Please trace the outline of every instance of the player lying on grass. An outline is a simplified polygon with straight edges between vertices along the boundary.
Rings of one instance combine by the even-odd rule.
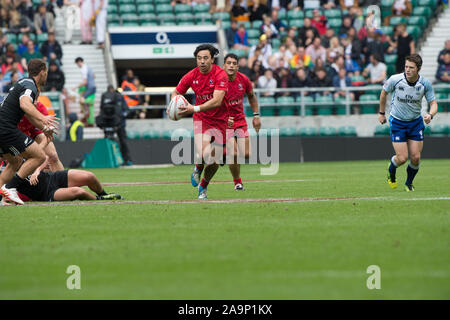
[[[91,172],[87,171],[71,169],[53,172],[41,171],[38,175],[34,174],[28,177],[25,183],[20,186],[17,191],[22,200],[29,201],[60,201],[83,200],[120,200],[123,198],[118,194],[110,193],[106,193],[103,186],[95,175]],[[94,195],[81,187],[86,186],[98,195]],[[11,205],[11,202],[3,198],[2,205]]]
[[[240,165],[237,158],[243,155],[245,159],[249,159],[250,155],[250,142],[248,129],[243,106],[244,95],[247,96],[251,107],[253,111],[253,118],[252,122],[254,129],[258,132],[261,126],[258,109],[258,102],[251,83],[247,76],[239,72],[238,58],[233,52],[226,55],[223,68],[228,76],[228,90],[225,96],[224,100],[228,110],[229,114],[227,133],[226,153],[233,158],[233,162],[228,163],[230,171],[232,175],[235,186],[235,190],[242,190],[244,189],[240,173]]]

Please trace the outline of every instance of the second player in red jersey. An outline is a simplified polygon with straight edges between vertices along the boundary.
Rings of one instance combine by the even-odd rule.
[[[234,54],[228,54],[225,58],[224,65],[224,69],[228,76],[229,84],[228,90],[224,100],[228,110],[229,116],[229,125],[227,131],[227,154],[233,157],[233,163],[228,162],[230,171],[232,175],[235,186],[235,190],[243,190],[242,180],[240,176],[240,165],[237,158],[242,156],[247,160],[250,156],[250,142],[243,104],[244,97],[247,96],[251,107],[253,111],[253,127],[258,132],[261,126],[258,109],[258,104],[257,99],[253,91],[253,87],[249,79],[243,74],[238,71],[238,57]]]
[[[172,98],[179,94],[184,95],[190,87],[195,93],[196,106],[189,104],[181,109],[180,116],[188,115],[193,113],[194,127],[194,142],[196,150],[196,165],[191,176],[191,184],[199,190],[198,199],[207,199],[207,186],[218,169],[223,153],[223,147],[226,141],[226,132],[228,116],[226,106],[222,103],[228,87],[228,78],[223,69],[213,63],[216,56],[219,52],[214,46],[208,44],[204,44],[197,47],[194,54],[198,66],[183,77],[172,94]],[[204,170],[204,176],[200,183],[200,177]],[[204,169],[204,162],[206,165]]]

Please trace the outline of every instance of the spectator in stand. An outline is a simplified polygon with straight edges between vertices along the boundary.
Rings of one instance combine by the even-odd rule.
[[[336,6],[336,1],[334,0],[321,0],[320,3],[322,8],[326,9],[327,10],[333,9],[336,8],[337,4]]]
[[[144,109],[135,110],[129,112],[132,116],[133,119],[135,114],[137,119],[142,119],[149,118],[152,110],[150,109],[142,108]],[[138,95],[138,105],[141,106],[148,106],[150,102],[150,95],[144,94],[146,95]],[[141,83],[139,78],[135,77],[133,82],[136,88],[137,93],[138,92],[144,92],[146,87]]]
[[[191,5],[191,0],[172,0],[170,4],[174,7],[177,4],[187,4]]]
[[[263,89],[264,89],[268,90],[263,93],[263,96],[274,96],[276,92],[269,90],[272,89],[276,89],[277,87],[277,82],[273,76],[273,72],[271,69],[267,69],[264,71],[264,75],[262,75],[258,78],[257,87]]]
[[[284,45],[280,45],[279,49],[274,55],[275,58],[277,62],[277,68],[289,68],[289,62],[292,58],[293,56],[291,52],[287,49],[286,45],[282,44]]]
[[[50,60],[47,78],[47,82],[44,88],[44,91],[55,91],[62,92],[65,84],[65,76],[63,72],[59,67],[56,61],[52,60]]]
[[[25,51],[22,55],[22,57],[26,60],[26,64],[24,67],[25,69],[31,59],[39,59],[43,58],[41,53],[39,51],[35,50],[36,47],[34,42],[31,40],[29,40],[27,44],[27,51]]]
[[[439,52],[438,59],[437,58],[438,64],[443,64],[444,62],[444,54],[448,51],[450,51],[450,40],[446,40],[444,49]]]
[[[349,76],[355,75],[359,75],[361,70],[361,67],[357,59],[358,57],[354,57],[353,52],[353,48],[352,44],[349,39],[346,35],[341,37],[341,43],[344,49],[345,67],[347,72]]]
[[[284,32],[287,28],[287,27],[279,18],[278,11],[276,10],[272,10],[271,17],[272,23],[275,27],[277,29],[278,33]]]
[[[19,6],[18,4],[16,7],[16,8],[21,15],[24,16],[28,17],[28,19],[33,20],[34,18],[34,13],[33,2],[30,0],[20,0]]]
[[[296,53],[292,58],[290,61],[290,64],[291,68],[295,69],[299,68],[303,68],[307,59],[307,56],[305,52],[305,48],[303,46],[299,46]]]
[[[85,91],[81,91],[80,103],[83,109],[84,114],[84,118],[81,120],[88,126],[93,126],[95,121],[93,111],[93,107],[91,103],[90,104],[90,99],[94,100],[96,91],[95,75],[93,71],[90,66],[85,63],[83,58],[77,57],[75,60],[76,65],[80,68],[82,78],[82,82],[76,87],[74,91],[77,91],[84,87]]]
[[[236,20],[232,20],[231,23],[230,28],[229,28],[225,30],[225,34],[227,41],[228,47],[231,48],[235,45],[234,44],[235,36],[238,30],[238,24]]]
[[[331,65],[331,68],[335,69],[333,73],[337,74],[341,68],[344,68],[345,70],[345,63],[344,56],[342,55],[338,55],[340,56],[335,57],[334,61]]]
[[[10,54],[6,54],[5,57],[4,61],[1,66],[1,74],[3,75],[7,72],[13,67],[13,63],[15,58],[14,55]]]
[[[324,68],[320,67],[321,68],[315,68],[314,76],[312,78],[312,82],[311,87],[332,87],[332,83],[331,79],[327,76],[326,70]],[[321,92],[316,92],[312,94],[315,98],[321,95],[326,96],[330,95],[332,93],[329,91],[325,91]]]
[[[268,42],[267,36],[268,35],[264,34],[260,36],[260,38],[259,42],[257,46],[253,46],[250,50],[249,56],[251,57],[254,55],[254,51],[258,48],[261,50],[263,67],[266,69],[269,68],[268,63],[269,57],[272,56],[272,47]]]
[[[368,84],[383,84],[386,78],[387,67],[386,66],[381,60],[378,54],[375,53],[370,56],[370,62],[369,64],[363,72],[363,77],[368,78],[367,81]]]
[[[34,26],[37,34],[46,33],[53,31],[54,31],[55,25],[54,21],[54,17],[51,12],[47,12],[46,6],[44,4],[40,4],[38,8],[38,12],[34,14]]]
[[[6,51],[4,55],[6,58],[8,55],[14,57],[14,61],[22,62],[21,61],[21,60],[25,60],[16,52],[15,47],[12,43],[8,43],[6,46]]]
[[[325,34],[326,33],[327,25],[327,18],[321,14],[319,9],[314,9],[313,12],[313,18],[311,22],[312,26],[314,26],[318,31],[321,36]]]
[[[341,10],[348,10],[351,15],[352,13],[352,15],[356,13],[359,6],[358,0],[339,0]]]
[[[335,75],[333,79],[333,83],[332,83],[335,88],[345,88],[350,87],[352,86],[352,82],[350,77],[348,76],[347,75],[345,68],[340,68],[337,75]],[[334,99],[341,97],[345,98],[346,96],[346,91],[340,90],[339,90],[334,93]],[[352,101],[356,98],[353,92],[350,92],[349,94]]]
[[[436,78],[437,82],[450,83],[450,50],[447,50],[444,54],[443,64],[439,64],[436,74]]]
[[[77,25],[76,20],[79,15],[79,12],[80,0],[64,0],[64,8],[65,30],[65,35],[64,44],[71,44],[72,42],[72,37],[73,31],[76,25]]]
[[[58,41],[56,41],[54,32],[49,32],[48,35],[48,40],[47,40],[42,43],[40,51],[45,60],[48,61],[52,60],[58,64],[58,66],[61,66],[61,62],[62,56],[63,55],[61,46]]]
[[[56,17],[56,15],[54,10],[54,6],[52,2],[53,0],[48,1],[48,3],[47,4],[47,0],[41,0],[41,5],[44,5],[46,9],[46,11],[52,14],[55,19]]]
[[[306,55],[310,55],[313,64],[315,64],[318,57],[319,58],[320,57],[322,61],[326,61],[326,50],[321,44],[321,39],[318,37],[316,37],[311,45],[306,48]]]
[[[344,35],[342,34],[347,34],[348,30],[353,26],[352,21],[352,17],[349,15],[345,15],[343,18],[341,28],[340,26],[339,32],[339,36]]]
[[[400,73],[404,72],[405,64],[405,60],[406,56],[410,55],[415,53],[415,44],[413,38],[406,31],[406,24],[401,24],[397,26],[397,32],[394,38],[395,43],[396,41],[397,52],[396,73]]]
[[[308,46],[306,44],[307,34],[308,30],[312,30],[314,37],[318,37],[320,36],[318,31],[312,24],[312,22],[310,18],[306,17],[304,19],[304,26],[299,29],[298,36],[301,41],[301,45],[306,46]]]
[[[239,21],[249,21],[250,14],[247,9],[243,6],[244,0],[235,0],[235,1],[232,7],[231,12],[232,20]]]
[[[377,56],[381,59],[380,61],[384,62],[384,56],[385,46],[381,41],[382,37],[382,33],[380,29],[375,30],[371,29],[368,33],[368,37],[366,41],[365,45],[363,45],[365,54],[365,61],[369,61],[369,59],[370,55],[377,54]]]
[[[263,20],[263,15],[265,15],[269,14],[269,10],[264,1],[262,0],[252,0],[252,4],[248,7],[248,10],[250,14],[250,21],[259,20]]]
[[[315,33],[311,29],[306,31],[306,36],[305,40],[301,46],[308,47],[313,44],[313,42],[316,37],[321,37],[319,36],[315,36]]]
[[[14,77],[16,77],[18,81],[24,77],[24,73],[21,72],[20,63],[19,63],[16,61],[14,61],[12,67],[4,74],[3,78],[3,82],[6,86],[12,83],[12,81],[15,81]],[[6,89],[4,88],[3,89],[6,93]],[[9,86],[8,89],[10,88]]]
[[[10,17],[10,21],[8,25],[8,31],[12,33],[22,33],[35,32],[34,26],[32,21],[25,16],[21,16],[19,12],[16,10],[11,10],[13,11],[9,12]]]
[[[292,81],[290,72],[288,68],[282,67],[277,70],[277,88],[281,88],[285,89],[290,88],[290,85]],[[283,93],[278,93],[277,96],[288,96],[292,94],[289,92],[281,92]]]
[[[279,37],[279,33],[277,29],[273,23],[272,22],[271,18],[268,16],[264,16],[263,19],[263,23],[260,28],[261,33],[266,34],[268,38],[277,38]]]
[[[395,0],[393,4],[392,9],[393,15],[385,17],[384,21],[384,25],[389,26],[390,24],[390,19],[393,17],[408,17],[411,15],[412,11],[412,5],[410,1],[408,0]]]
[[[360,67],[362,64],[362,55],[363,45],[356,35],[356,31],[353,27],[347,32],[347,37],[349,40],[350,47],[351,51],[351,57]]]
[[[299,45],[301,41],[298,35],[297,30],[295,27],[292,27],[288,29],[288,31],[287,35],[283,40],[282,38],[282,43],[285,43],[288,48],[291,44],[295,44],[297,46]],[[292,41],[290,44],[289,41]]]
[[[365,23],[364,13],[362,8],[358,8],[357,7],[356,12],[354,15],[353,24],[353,28],[355,28],[356,32],[360,32],[359,31],[363,26]]]
[[[9,12],[4,8],[0,6],[0,30],[7,29],[8,29],[9,25],[10,17]]]
[[[330,43],[331,39],[335,36],[334,31],[334,29],[330,28],[329,27],[326,31],[325,35],[321,37],[321,41],[322,45],[325,49],[329,49],[330,47]]]
[[[123,76],[121,80],[124,81],[133,82],[135,77],[134,72],[132,69],[127,69],[124,76]]]
[[[8,92],[13,85],[20,79],[20,74],[16,71],[11,71],[10,74],[10,80],[8,81],[4,79],[5,85],[3,89],[4,92]]]
[[[105,35],[106,29],[108,0],[94,0],[94,14],[92,24],[95,24],[97,47],[99,49],[104,49]]]
[[[257,47],[254,51],[252,55],[251,53],[249,56],[248,62],[248,66],[253,66],[253,65],[255,61],[259,61],[262,63],[264,58],[262,53],[261,48]]]
[[[333,58],[343,55],[344,55],[344,50],[342,46],[340,44],[338,37],[332,37],[330,41],[330,46],[328,52],[328,56],[330,56],[334,55]]]
[[[253,84],[254,87],[258,86],[257,85],[258,78],[263,74],[263,70],[264,70],[262,66],[262,62],[258,60],[255,60],[253,64],[251,69],[251,73],[249,78]]]
[[[92,26],[91,22],[93,15],[94,10],[93,7],[93,2],[91,1],[85,0],[81,0],[80,5],[80,20],[81,34],[82,40],[81,44],[92,44],[92,32],[91,28]]]
[[[239,72],[244,73],[242,74],[246,75],[249,79],[251,75],[251,70],[248,66],[248,61],[246,57],[245,56],[241,56],[243,57],[240,57],[238,62],[239,66]]]
[[[248,50],[250,49],[248,41],[248,34],[245,28],[244,24],[240,24],[238,31],[235,34],[233,48],[236,49],[245,50],[246,54],[248,54]]]
[[[307,71],[303,68],[298,68],[295,73],[295,77],[292,79],[290,87],[295,88],[300,88],[309,87],[311,86],[311,82],[308,76]],[[295,93],[296,97],[300,95],[300,93]],[[305,95],[308,95],[308,92],[305,92]]]
[[[28,43],[31,40],[29,34],[27,33],[22,34],[22,35],[20,44],[18,46],[17,53],[21,56],[27,51]],[[35,45],[35,50],[38,51],[39,49],[36,43]]]

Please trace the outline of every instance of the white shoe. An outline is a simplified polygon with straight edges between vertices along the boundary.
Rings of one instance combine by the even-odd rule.
[[[12,206],[16,205],[15,203],[11,202],[12,201],[5,199],[3,196],[2,199],[0,203],[0,206]]]
[[[242,184],[239,183],[235,185],[234,189],[237,190],[241,191],[245,189],[244,188]]]
[[[203,188],[200,184],[198,187],[199,190],[198,199],[207,199],[207,188]]]
[[[24,205],[24,203],[18,196],[16,188],[9,188],[11,189],[6,188],[6,185],[3,185],[0,189],[0,194],[7,200],[9,200],[15,203],[20,205]]]

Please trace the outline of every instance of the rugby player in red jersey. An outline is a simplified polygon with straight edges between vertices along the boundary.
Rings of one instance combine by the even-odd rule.
[[[253,128],[258,132],[261,126],[258,109],[258,102],[251,83],[248,77],[238,71],[238,57],[231,53],[226,55],[223,68],[228,76],[228,90],[224,100],[228,110],[229,116],[229,123],[227,131],[227,154],[233,157],[233,163],[229,163],[229,168],[232,175],[235,186],[235,190],[243,190],[243,184],[240,175],[240,165],[238,162],[238,155],[244,155],[245,159],[250,158],[250,142],[248,129],[243,106],[244,97],[246,94],[253,112]]]
[[[180,81],[178,85],[172,94],[172,98],[178,95],[184,95],[190,87],[194,91],[196,104],[195,106],[189,104],[181,109],[180,115],[185,116],[193,113],[194,129],[194,140],[196,151],[196,165],[191,176],[191,184],[199,190],[198,199],[207,199],[207,187],[212,178],[217,171],[223,156],[223,148],[226,142],[226,132],[228,117],[226,106],[222,103],[228,87],[228,77],[224,70],[218,66],[214,64],[214,59],[219,52],[217,48],[209,44],[202,44],[196,48],[194,55],[198,66],[186,74]],[[204,170],[204,176],[200,183],[200,177]]]

